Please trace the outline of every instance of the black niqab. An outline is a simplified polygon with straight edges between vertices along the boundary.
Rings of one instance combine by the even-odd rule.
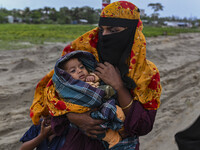
[[[99,22],[99,26],[107,26],[120,27],[124,27],[128,28],[120,32],[107,35],[102,35],[102,32],[99,32],[98,39],[97,49],[99,57],[100,62],[105,63],[103,62],[108,62],[119,69],[121,74],[122,79],[125,85],[128,89],[134,89],[136,86],[135,82],[130,78],[127,75],[129,71],[129,67],[127,63],[127,59],[129,58],[134,40],[135,33],[138,21],[139,20],[134,20],[115,18],[107,18],[101,17]]]

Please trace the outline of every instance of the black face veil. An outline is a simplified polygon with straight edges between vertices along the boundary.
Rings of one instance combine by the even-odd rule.
[[[127,75],[129,71],[129,67],[127,63],[127,59],[129,58],[134,40],[135,33],[138,21],[139,20],[133,20],[117,18],[107,18],[101,17],[99,22],[99,26],[103,26],[122,27],[126,27],[126,29],[120,32],[107,35],[102,35],[102,32],[99,32],[98,39],[97,49],[99,57],[100,62],[105,63],[103,62],[108,62],[110,63],[119,69],[121,74],[122,79],[125,85],[128,89],[134,89],[136,86],[134,81],[130,78]]]

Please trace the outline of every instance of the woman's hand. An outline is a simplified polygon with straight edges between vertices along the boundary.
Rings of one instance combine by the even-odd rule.
[[[129,91],[128,90],[123,84],[123,82],[121,78],[120,73],[118,69],[114,68],[114,66],[107,62],[103,63],[105,64],[99,63],[97,66],[95,74],[99,76],[105,83],[110,85],[112,87],[117,91],[118,97],[117,99],[119,103],[119,106],[126,109],[123,110],[126,116],[128,114],[132,105],[129,106],[129,104],[133,104],[131,103],[132,99],[132,96],[131,96]],[[127,107],[128,106],[130,107]]]
[[[91,118],[90,113],[92,112],[90,111],[88,112],[79,114],[77,113],[68,113],[67,116],[70,122],[76,125],[88,136],[95,138],[97,138],[96,134],[101,134],[105,132],[105,129],[101,128],[100,125],[101,124],[105,122],[103,120],[99,120]]]
[[[103,63],[105,64],[100,63],[97,65],[95,74],[99,77],[107,84],[114,88],[114,89],[118,91],[122,86],[123,88],[123,82],[121,78],[120,73],[118,69],[114,68],[114,66],[107,62]]]

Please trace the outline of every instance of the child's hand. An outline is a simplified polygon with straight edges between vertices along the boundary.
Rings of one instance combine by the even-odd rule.
[[[52,132],[51,125],[47,126],[45,126],[45,124],[44,119],[41,124],[41,130],[40,135],[44,138],[48,137]]]
[[[95,81],[95,77],[92,75],[90,75],[86,77],[86,82],[94,82]]]

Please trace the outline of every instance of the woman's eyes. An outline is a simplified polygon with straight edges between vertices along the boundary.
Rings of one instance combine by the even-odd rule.
[[[110,31],[112,33],[116,33],[121,31],[117,28],[111,28]]]
[[[112,27],[110,26],[106,27],[102,27],[100,26],[99,28],[100,32],[106,34],[104,35],[109,34],[111,34],[120,32],[128,28],[122,27]]]
[[[119,29],[115,27],[110,27],[103,29],[105,28],[99,27],[101,33],[102,32],[105,30],[108,31],[112,33],[117,32],[119,32]]]

